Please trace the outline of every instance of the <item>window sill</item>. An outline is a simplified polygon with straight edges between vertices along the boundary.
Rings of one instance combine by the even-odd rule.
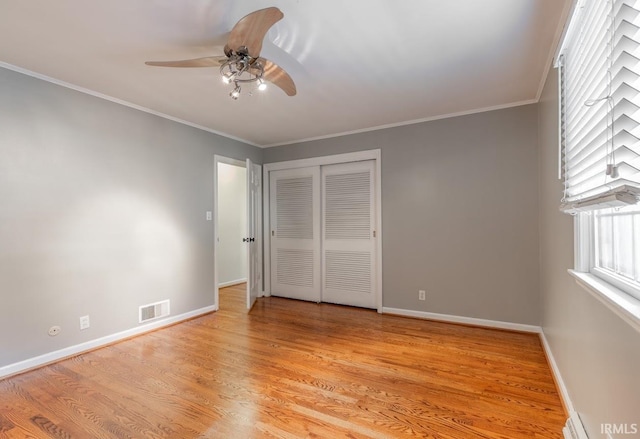
[[[603,280],[589,273],[585,273],[572,270],[567,271],[576,279],[576,283],[582,287],[616,314],[633,327],[636,331],[640,332],[640,301]]]

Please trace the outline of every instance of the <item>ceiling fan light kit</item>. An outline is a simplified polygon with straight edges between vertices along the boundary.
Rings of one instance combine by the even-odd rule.
[[[220,67],[220,73],[225,84],[229,84],[233,82],[234,88],[229,94],[232,99],[237,100],[240,95],[241,89],[240,83],[250,83],[254,82],[258,84],[257,89],[261,91],[266,90],[266,85],[263,79],[264,71],[264,67],[260,61],[249,56],[247,47],[242,46],[237,53],[230,51],[228,58]]]
[[[283,14],[277,7],[270,7],[250,13],[238,21],[231,31],[224,49],[224,56],[214,56],[189,60],[173,61],[149,61],[144,63],[151,66],[174,67],[206,67],[219,66],[222,81],[226,84],[233,84],[234,88],[229,94],[232,99],[237,100],[241,93],[241,84],[256,83],[258,90],[263,91],[267,88],[266,81],[270,82],[280,88],[289,96],[294,96],[297,92],[295,84],[290,76],[280,67],[274,63],[260,56],[263,40],[268,30],[278,21],[283,18]]]

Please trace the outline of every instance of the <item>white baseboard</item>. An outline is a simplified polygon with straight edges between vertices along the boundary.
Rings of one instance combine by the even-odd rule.
[[[226,282],[222,282],[218,284],[218,287],[221,288],[240,284],[248,282],[246,278],[243,279],[239,279]]]
[[[458,316],[443,314],[419,311],[395,308],[383,307],[382,312],[388,314],[392,314],[431,320],[472,325],[493,328],[536,333],[541,333],[543,329],[539,326],[522,324],[482,319]]]
[[[206,307],[139,326],[120,332],[85,342],[32,358],[15,363],[0,367],[0,379],[39,367],[107,345],[116,342],[154,330],[202,315],[217,310],[215,305]]]
[[[561,374],[552,352],[549,344],[543,331],[540,334],[540,338],[549,363],[556,382],[557,387],[558,387],[565,405],[565,407],[569,414],[575,411],[575,409],[569,395],[568,391]]]

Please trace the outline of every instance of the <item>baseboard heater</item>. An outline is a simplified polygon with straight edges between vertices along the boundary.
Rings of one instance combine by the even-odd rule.
[[[566,422],[565,426],[563,430],[564,439],[589,439],[578,413],[574,411],[570,415]]]

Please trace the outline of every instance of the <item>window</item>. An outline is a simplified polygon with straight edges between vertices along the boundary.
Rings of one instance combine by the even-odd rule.
[[[582,0],[577,3],[562,45],[557,63],[560,70],[561,176],[564,182],[561,210],[577,216],[579,241],[577,270],[591,273],[622,291],[640,300],[640,164],[640,4],[631,0]]]
[[[594,211],[593,218],[594,248],[592,273],[608,281],[620,289],[640,299],[640,207],[634,206],[620,209],[611,208]]]

